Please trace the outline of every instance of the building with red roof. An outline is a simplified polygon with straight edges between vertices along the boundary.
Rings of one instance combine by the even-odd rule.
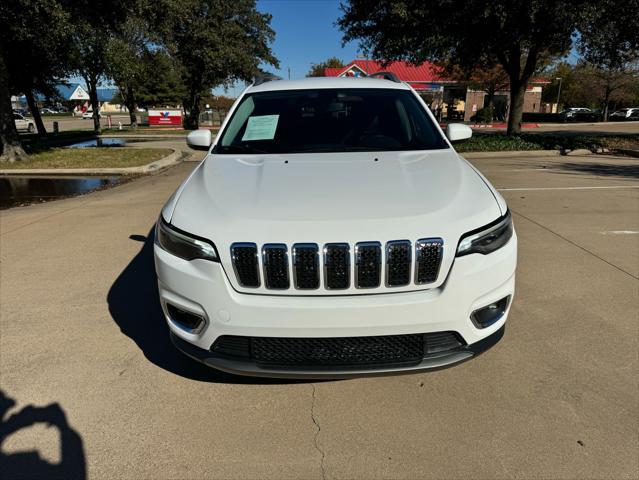
[[[445,77],[441,68],[429,62],[418,65],[413,65],[403,61],[395,61],[385,65],[373,60],[357,59],[340,68],[325,68],[324,76],[336,77],[343,76],[364,77],[380,71],[393,73],[399,80],[407,83],[419,93],[430,107],[441,119],[460,120],[469,121],[474,114],[483,107],[486,100],[486,92],[473,90],[452,79]],[[541,95],[543,86],[547,81],[540,79],[535,79],[528,88],[524,100],[524,112],[539,112],[541,108]],[[506,119],[509,99],[508,90],[503,90],[495,93],[494,101],[495,117]]]

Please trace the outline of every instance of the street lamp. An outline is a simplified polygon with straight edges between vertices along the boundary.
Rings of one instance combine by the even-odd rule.
[[[562,79],[561,77],[557,77],[554,79],[559,81],[559,82],[557,98],[556,105],[556,113],[560,113],[558,112],[559,108],[559,103],[561,91]]]

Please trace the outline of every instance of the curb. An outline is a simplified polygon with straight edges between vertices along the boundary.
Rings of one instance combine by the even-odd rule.
[[[10,169],[0,170],[0,175],[5,176],[15,176],[19,175],[26,176],[45,175],[50,176],[79,175],[90,176],[113,175],[127,175],[155,173],[181,162],[183,154],[181,151],[173,150],[173,152],[165,157],[145,165],[133,167],[115,168],[95,168],[73,169]]]
[[[526,150],[524,151],[501,151],[479,152],[461,152],[458,154],[467,159],[476,159],[500,157],[544,157],[557,156],[561,155],[561,151],[557,150]]]

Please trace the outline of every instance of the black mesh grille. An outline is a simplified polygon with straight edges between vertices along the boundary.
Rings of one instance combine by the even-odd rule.
[[[416,364],[422,360],[424,353],[423,335],[419,334],[401,335],[366,337],[323,338],[283,338],[253,337],[251,343],[251,351],[253,360],[259,365],[270,366],[301,366],[305,367],[338,366],[374,366],[400,364]]]
[[[325,283],[327,289],[345,289],[349,287],[350,283],[350,257],[348,244],[327,244],[325,247]]]
[[[425,334],[426,354],[439,353],[455,349],[466,344],[456,332],[436,332],[434,333]]]
[[[411,261],[411,245],[410,241],[394,241],[387,243],[386,250],[386,270],[386,282],[388,286],[401,286],[408,285],[410,281]]]
[[[260,281],[257,254],[257,248],[255,244],[240,243],[242,244],[233,244],[231,247],[231,254],[234,267],[238,281],[243,287],[259,287]]]
[[[459,349],[466,345],[461,336],[455,332],[450,331],[422,334],[413,334],[363,337],[312,338],[249,337],[224,335],[219,337],[211,348],[216,354],[252,362],[265,367],[281,368],[288,367],[308,368],[331,367],[349,367],[370,368],[397,365],[417,364],[425,357]]]
[[[293,267],[294,271],[295,287],[299,289],[315,289],[319,288],[319,265],[318,246],[315,244],[295,244],[293,247]]]
[[[374,288],[380,286],[381,270],[381,246],[379,243],[367,242],[357,243],[355,250],[355,256],[356,272],[355,285],[359,288]]]
[[[268,244],[263,246],[263,257],[265,286],[269,289],[288,289],[290,285],[288,270],[288,257],[286,244]]]
[[[437,279],[442,258],[443,246],[443,241],[440,239],[424,239],[418,241],[416,247],[416,275],[415,282],[418,284],[434,283]]]

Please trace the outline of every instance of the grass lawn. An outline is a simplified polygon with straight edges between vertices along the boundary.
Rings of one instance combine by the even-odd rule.
[[[639,148],[639,135],[634,134],[620,135],[557,135],[541,133],[531,134],[525,134],[509,137],[501,133],[493,134],[475,134],[470,139],[455,144],[455,149],[460,152],[497,151],[542,150],[563,150],[586,149],[595,151],[599,148],[607,148],[613,150],[617,148]]]
[[[0,169],[46,169],[97,168],[117,168],[141,166],[160,159],[173,152],[169,149],[145,148],[106,147],[102,148],[67,149],[56,148],[30,155],[23,160],[10,163],[0,163]]]

